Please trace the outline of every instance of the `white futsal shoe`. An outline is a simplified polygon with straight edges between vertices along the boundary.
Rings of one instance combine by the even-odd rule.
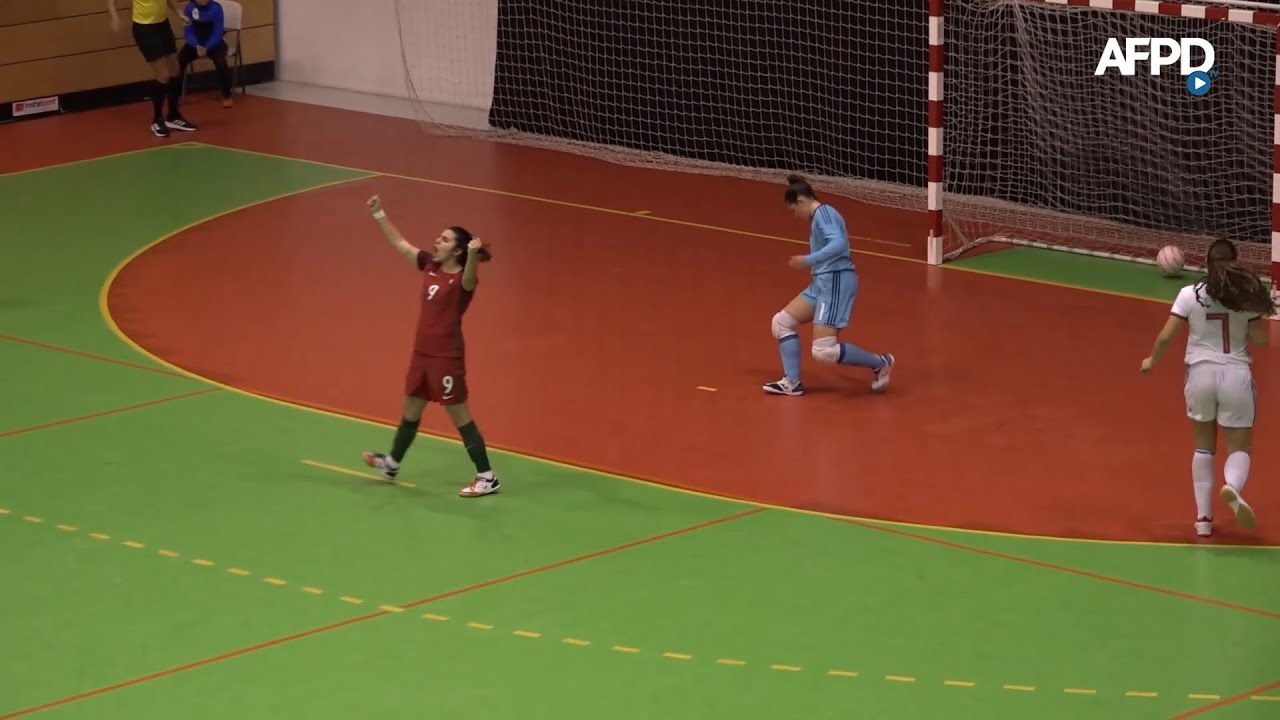
[[[1251,507],[1237,490],[1228,484],[1224,484],[1220,492],[1220,496],[1228,505],[1235,515],[1240,526],[1247,530],[1251,530],[1255,527],[1256,519]]]
[[[1203,517],[1197,520],[1194,524],[1196,534],[1201,537],[1210,537],[1213,533],[1213,522],[1211,518]]]
[[[491,473],[477,474],[471,484],[461,489],[459,495],[463,497],[478,497],[500,492],[500,483],[498,478],[495,474]]]
[[[384,453],[365,450],[362,453],[362,459],[365,464],[370,467],[378,470],[383,479],[391,482],[395,482],[399,472],[400,468],[398,463],[388,455]]]
[[[895,361],[893,354],[883,354],[886,364],[878,370],[874,371],[874,377],[871,388],[874,392],[883,392],[889,384],[891,371]]]
[[[799,396],[804,394],[804,388],[802,383],[798,381],[794,383],[785,377],[780,380],[763,385],[763,390],[768,393],[773,394],[793,396]]]

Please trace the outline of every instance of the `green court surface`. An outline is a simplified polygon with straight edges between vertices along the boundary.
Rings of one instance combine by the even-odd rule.
[[[1172,302],[1181,288],[1201,277],[1201,273],[1187,271],[1175,277],[1164,277],[1154,266],[1038,248],[1017,246],[992,253],[986,253],[957,260],[953,266],[981,272],[1024,278],[1105,292]]]
[[[1060,541],[835,519],[690,494],[499,452],[521,489],[491,501],[460,501],[456,485],[472,468],[456,443],[427,436],[417,439],[412,487],[371,482],[353,460],[359,448],[386,444],[388,428],[278,403],[170,372],[118,338],[100,311],[100,291],[115,267],[138,249],[185,227],[258,201],[363,176],[360,172],[200,145],[184,145],[0,177],[0,237],[8,238],[0,282],[0,667],[0,716],[97,720],[387,717],[404,713],[446,718],[927,718],[1147,720],[1206,710],[1196,717],[1264,720],[1280,712],[1280,552],[1270,549]],[[964,261],[967,267],[1167,299],[1171,285],[1149,268],[1019,248]],[[161,203],[121,177],[158,173],[189,177],[194,167],[202,173],[198,191],[169,193]]]

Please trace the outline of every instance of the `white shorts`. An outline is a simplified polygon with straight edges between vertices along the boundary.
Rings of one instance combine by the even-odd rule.
[[[1184,393],[1188,418],[1198,422],[1215,422],[1222,427],[1235,428],[1252,428],[1255,418],[1256,392],[1250,366],[1242,364],[1224,364],[1204,362],[1186,367]]]

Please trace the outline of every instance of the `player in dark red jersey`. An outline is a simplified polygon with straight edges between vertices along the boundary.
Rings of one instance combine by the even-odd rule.
[[[499,479],[491,469],[482,436],[468,409],[462,318],[474,296],[479,263],[490,259],[489,251],[464,228],[456,226],[443,230],[429,251],[411,245],[386,216],[377,195],[366,202],[388,242],[422,273],[419,316],[413,349],[406,378],[403,418],[395,435],[390,453],[363,451],[364,463],[380,471],[384,478],[395,481],[406,452],[416,436],[426,402],[437,402],[443,406],[459,432],[466,450],[477,470],[473,482],[460,491],[462,497],[476,497],[499,492]]]

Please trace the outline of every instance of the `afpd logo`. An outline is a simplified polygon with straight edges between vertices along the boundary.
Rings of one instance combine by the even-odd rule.
[[[1133,76],[1137,74],[1137,61],[1147,60],[1152,77],[1160,75],[1162,67],[1180,63],[1180,75],[1185,77],[1195,73],[1207,73],[1214,65],[1215,55],[1213,46],[1206,40],[1198,38],[1185,38],[1178,40],[1167,38],[1126,38],[1122,47],[1118,38],[1109,38],[1094,73],[1102,76],[1110,67],[1119,70],[1121,76]],[[1197,64],[1193,64],[1192,48],[1199,48],[1203,53],[1203,59]]]

